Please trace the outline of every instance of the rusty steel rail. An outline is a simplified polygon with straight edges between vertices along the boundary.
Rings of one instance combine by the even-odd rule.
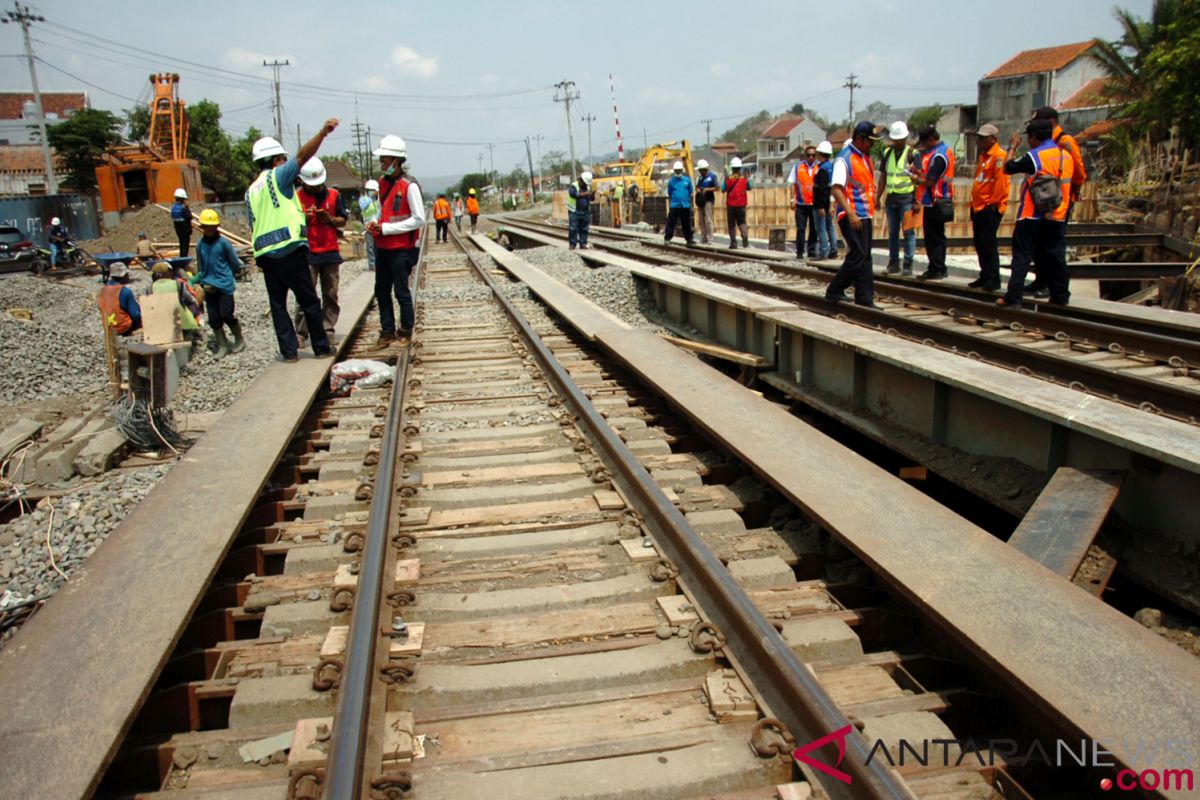
[[[735,655],[785,728],[802,744],[801,736],[816,739],[852,724],[814,675],[799,659],[678,509],[669,500],[644,467],[599,414],[515,305],[504,295],[472,251],[462,247],[473,268],[492,291],[542,369],[544,375],[574,415],[625,494],[656,535],[656,542],[683,574],[701,609],[715,626],[712,635]],[[913,797],[896,772],[885,767],[882,759],[869,760],[864,739],[848,735],[846,757],[841,767],[854,777],[852,787],[812,773],[830,797],[909,798]],[[450,234],[462,245],[462,241],[453,230]]]
[[[392,585],[386,579],[389,563],[389,531],[392,514],[397,463],[406,438],[402,423],[402,413],[407,392],[407,371],[412,347],[401,351],[395,369],[364,540],[353,609],[348,632],[322,796],[328,800],[356,800],[366,794],[364,785],[373,694],[382,681],[379,675],[380,610]],[[422,231],[419,259],[411,274],[411,286],[418,286],[428,242],[428,228]]]

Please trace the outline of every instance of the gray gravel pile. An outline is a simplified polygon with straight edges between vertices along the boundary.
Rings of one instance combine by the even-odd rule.
[[[99,313],[93,298],[100,285],[81,281],[61,283],[31,276],[17,276],[0,280],[0,372],[5,378],[0,384],[0,402],[9,404],[69,396],[91,396],[102,392],[106,385],[106,372],[102,362],[103,345]],[[29,309],[33,320],[19,319],[8,312],[16,308]]]
[[[582,294],[590,300],[635,327],[657,327],[646,315],[646,311],[654,307],[653,295],[650,289],[636,281],[626,270],[614,267],[589,268],[576,254],[553,247],[540,247],[519,251],[520,257]]]
[[[69,577],[77,568],[167,473],[168,464],[127,472],[109,473],[104,481],[83,486],[72,493],[43,501],[45,505],[0,527],[0,606],[16,604],[26,599],[45,597],[57,590],[65,580],[51,566],[46,540],[48,528],[56,565]]]

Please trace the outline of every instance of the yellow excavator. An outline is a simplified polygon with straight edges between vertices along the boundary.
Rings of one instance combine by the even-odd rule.
[[[664,193],[666,181],[672,172],[672,166],[675,161],[683,161],[685,174],[694,178],[694,172],[691,148],[687,140],[653,145],[646,149],[636,162],[611,162],[601,165],[593,180],[593,191],[598,194],[611,195],[616,185],[625,185],[626,201],[640,209],[642,199]]]

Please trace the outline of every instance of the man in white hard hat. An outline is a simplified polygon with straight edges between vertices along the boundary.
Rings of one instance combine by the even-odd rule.
[[[568,235],[569,249],[573,250],[578,246],[582,249],[587,249],[588,236],[590,228],[591,214],[590,204],[594,196],[591,187],[593,177],[591,172],[583,171],[577,180],[568,186],[567,208],[568,212]]]
[[[743,248],[748,247],[748,228],[746,218],[746,209],[748,205],[748,193],[752,188],[749,179],[741,173],[743,160],[735,156],[729,162],[731,173],[726,178],[722,189],[726,196],[727,225],[730,242],[729,249],[737,249],[737,236],[740,231]]]
[[[262,137],[253,145],[253,158],[260,172],[244,196],[251,225],[254,257],[263,274],[281,358],[286,362],[298,361],[298,338],[287,307],[288,291],[293,294],[307,322],[314,356],[327,357],[334,354],[321,320],[321,303],[315,289],[307,261],[306,218],[296,196],[295,184],[301,166],[315,155],[324,139],[336,129],[339,120],[332,118],[326,121],[315,136],[299,148],[295,158],[289,158],[281,144],[272,137]]]
[[[367,228],[375,237],[376,253],[375,298],[378,306],[381,332],[374,346],[381,348],[397,343],[407,345],[410,341],[415,318],[412,295],[409,286],[410,276],[419,259],[419,236],[426,223],[425,207],[419,185],[405,174],[407,147],[402,137],[390,134],[383,137],[378,148],[372,152],[379,158],[383,174],[380,183],[380,217]],[[400,307],[400,327],[397,331],[392,296],[393,292]]]
[[[711,243],[713,236],[713,210],[715,203],[715,195],[719,187],[716,175],[711,172],[707,160],[701,158],[696,164],[699,174],[696,180],[696,204],[699,211],[699,217],[701,237],[701,243],[706,244]]]
[[[831,202],[832,160],[833,150],[830,141],[821,141],[815,148],[818,169],[813,181],[813,207],[816,218],[817,238],[817,259],[822,260],[836,256],[837,244],[834,219],[835,215],[830,206]]]
[[[377,219],[379,215],[379,206],[378,199],[379,183],[373,179],[368,179],[364,185],[364,191],[358,198],[364,230],[364,238],[369,270],[375,268],[375,251],[374,236],[364,229],[369,223]]]
[[[179,244],[179,257],[188,257],[192,227],[192,213],[188,204],[188,194],[182,187],[174,191],[174,201],[170,211],[173,224]]]
[[[667,191],[669,208],[664,237],[666,243],[670,243],[673,238],[676,226],[681,224],[686,244],[690,246],[694,243],[693,233],[692,208],[694,189],[692,178],[684,173],[684,163],[677,159],[672,166],[672,175],[667,184]]]
[[[60,218],[56,216],[50,220],[50,225],[47,231],[47,239],[51,253],[50,261],[52,269],[57,267],[59,257],[64,254],[69,241],[69,234],[66,227],[62,222]]]
[[[301,167],[300,178],[302,185],[296,194],[305,213],[308,247],[307,259],[314,287],[320,286],[322,315],[325,331],[332,344],[335,327],[340,314],[338,299],[340,265],[343,261],[340,251],[341,230],[346,226],[348,214],[339,192],[326,186],[327,172],[319,157],[313,157]],[[308,337],[308,328],[302,314],[296,314],[296,331],[302,339]]]
[[[889,144],[880,159],[876,206],[883,202],[888,228],[889,259],[886,270],[889,275],[901,272],[900,249],[900,236],[904,237],[903,271],[904,275],[911,275],[916,248],[916,225],[913,218],[915,185],[909,171],[913,161],[914,151],[908,141],[910,133],[905,121],[896,121],[890,127],[888,133]]]

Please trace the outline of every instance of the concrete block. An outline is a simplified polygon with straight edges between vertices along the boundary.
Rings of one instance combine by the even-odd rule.
[[[348,624],[351,611],[334,613],[329,609],[329,599],[272,605],[265,609],[260,635],[267,637],[277,636],[288,637],[295,637],[312,634],[323,634],[332,624]]]
[[[369,507],[369,503],[355,500],[353,495],[314,496],[305,501],[304,520],[308,521],[332,519],[339,514],[357,511],[366,511]]]
[[[330,438],[329,452],[340,454],[361,454],[366,452],[373,440],[366,434],[342,434]]]
[[[882,741],[896,766],[905,765],[919,765],[924,762],[930,767],[955,764],[962,750],[955,744],[937,744],[933,740],[955,740],[955,736],[945,723],[932,712],[904,712],[885,716],[865,719],[862,733],[873,748],[876,741]],[[907,746],[901,747],[902,740]]]
[[[101,432],[87,441],[74,460],[73,465],[76,472],[85,477],[95,476],[109,470],[127,447],[127,441],[124,435],[114,427]]]
[[[696,532],[702,534],[744,534],[746,530],[743,520],[736,512],[730,509],[716,509],[716,510],[688,512],[685,516]]]
[[[796,619],[783,621],[781,635],[800,659],[805,662],[859,656],[863,654],[861,642],[852,629],[842,620],[831,618],[815,618],[810,620]]]
[[[762,558],[755,558],[732,561],[728,566],[729,573],[744,589],[755,589],[783,588],[796,584],[796,578],[791,568],[777,554]]]
[[[371,470],[362,466],[361,459],[342,461],[334,461],[323,463],[318,472],[318,482],[325,482],[343,480],[352,480]]]
[[[21,418],[0,432],[0,462],[10,456],[12,452],[26,442],[39,436],[43,429],[43,424],[27,418]]]
[[[46,485],[69,479],[75,472],[74,462],[75,458],[91,438],[112,427],[113,423],[106,418],[98,417],[91,420],[75,434],[60,441],[41,453],[37,458],[36,467],[37,482]]]
[[[10,477],[17,483],[32,483],[38,481],[37,464],[40,457],[49,453],[71,439],[76,434],[80,432],[88,422],[87,415],[80,414],[65,421],[49,434],[46,441],[36,445],[25,452],[21,461],[19,468],[10,468],[11,473]]]
[[[311,673],[276,677],[247,679],[238,684],[229,711],[229,727],[234,729],[274,724],[280,725],[284,729],[291,730],[298,718],[327,716],[333,713],[337,691],[318,692],[313,689]]]
[[[670,487],[678,492],[688,488],[700,488],[703,484],[701,476],[691,469],[657,469],[651,471],[652,478],[661,486]]]
[[[352,563],[357,558],[356,554],[344,552],[342,543],[330,545],[323,544],[315,545],[297,546],[288,550],[284,566],[284,575],[301,575],[319,572],[333,572],[339,565]]]
[[[670,455],[672,451],[667,441],[661,438],[650,438],[636,439],[626,436],[625,441],[627,449],[637,456],[666,455]]]

